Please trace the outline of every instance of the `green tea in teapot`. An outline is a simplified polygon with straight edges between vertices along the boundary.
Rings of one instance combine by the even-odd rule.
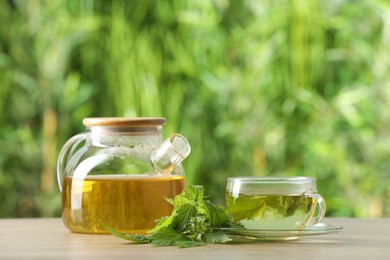
[[[177,133],[172,133],[167,139],[163,140],[162,126],[166,123],[165,118],[115,118],[84,118],[83,123],[86,127],[86,132],[75,135],[66,141],[60,152],[57,163],[57,178],[62,197],[62,217],[65,225],[71,232],[102,234],[108,233],[106,227],[110,227],[120,232],[143,234],[155,227],[156,219],[171,215],[173,207],[165,198],[173,198],[185,189],[185,173],[181,162],[190,154],[191,148],[185,137]]]
[[[185,177],[169,175],[165,176],[125,175],[116,174],[118,175],[92,175],[88,176],[84,179],[77,179],[70,177],[64,177],[63,182],[62,196],[63,204],[62,211],[64,223],[66,227],[75,232],[88,233],[108,233],[104,225],[108,225],[118,231],[131,233],[144,234],[156,225],[155,220],[164,216],[169,216],[172,211],[172,205],[167,202],[165,198],[173,198],[182,192],[185,186]]]

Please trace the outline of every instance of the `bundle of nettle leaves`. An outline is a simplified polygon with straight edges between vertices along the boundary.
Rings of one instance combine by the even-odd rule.
[[[240,224],[236,223],[223,207],[217,206],[210,202],[204,195],[204,188],[199,185],[189,185],[185,191],[177,196],[173,199],[166,199],[175,207],[171,215],[157,220],[157,226],[146,235],[142,235],[123,233],[118,232],[109,227],[106,227],[114,236],[138,243],[149,243],[156,246],[165,246],[192,247],[216,243],[225,243],[231,240],[228,236],[221,231],[221,228],[242,228]]]

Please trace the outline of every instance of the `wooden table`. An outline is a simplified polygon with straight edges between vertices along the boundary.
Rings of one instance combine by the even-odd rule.
[[[0,259],[110,259],[114,260],[121,259],[179,259],[183,260],[200,259],[293,259],[390,259],[390,219],[365,219],[329,218],[323,221],[342,225],[345,229],[339,233],[307,237],[292,241],[282,242],[258,242],[211,245],[185,249],[181,249],[174,247],[154,247],[150,245],[136,244],[108,235],[90,235],[71,233],[63,226],[61,219],[0,219]]]

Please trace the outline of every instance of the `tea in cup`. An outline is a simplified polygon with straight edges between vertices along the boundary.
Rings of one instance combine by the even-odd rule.
[[[264,229],[271,230],[302,229],[305,227],[314,225],[321,221],[325,214],[325,202],[321,195],[317,194],[316,183],[316,179],[311,177],[232,177],[228,179],[226,189],[226,199],[227,207],[234,220],[240,223],[247,229]],[[316,208],[318,204],[318,210],[315,216]]]

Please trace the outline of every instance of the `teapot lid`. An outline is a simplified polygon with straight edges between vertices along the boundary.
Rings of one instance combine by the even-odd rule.
[[[88,127],[99,126],[160,126],[165,124],[166,123],[166,119],[161,117],[137,117],[133,118],[123,117],[93,117],[89,118],[84,118],[83,123],[84,125]]]

